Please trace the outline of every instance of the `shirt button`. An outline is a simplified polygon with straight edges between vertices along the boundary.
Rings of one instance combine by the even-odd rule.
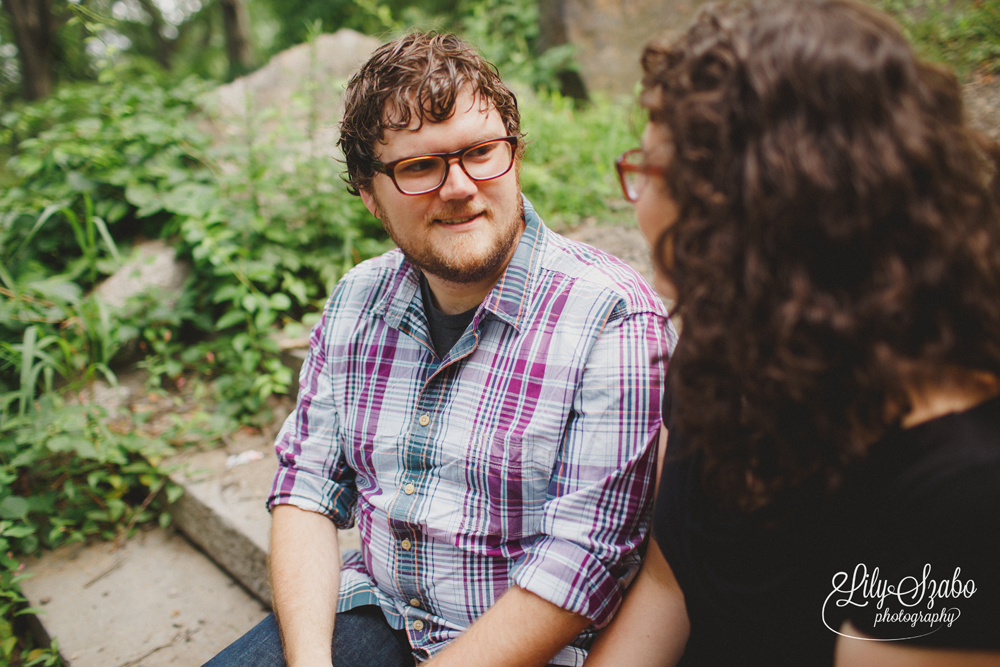
[[[418,619],[413,622],[413,626],[414,630],[418,631],[418,632],[423,630],[424,628],[424,624],[422,620]]]
[[[414,598],[409,601],[409,604],[413,607],[419,607],[420,603],[418,599]]]
[[[415,485],[412,483],[407,483],[403,488],[404,492],[408,495],[412,495],[415,491]]]
[[[400,545],[404,551],[408,551],[412,548],[412,544],[410,540],[408,539],[403,539]]]
[[[430,422],[430,416],[427,414],[425,414],[420,416],[419,420],[419,424],[426,427]]]

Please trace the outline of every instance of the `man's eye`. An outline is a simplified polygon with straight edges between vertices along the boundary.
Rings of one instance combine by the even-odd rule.
[[[396,167],[397,172],[406,175],[414,175],[433,170],[439,167],[439,160],[430,158],[426,159],[418,159],[406,162]]]
[[[491,143],[475,147],[465,153],[465,157],[468,159],[482,159],[489,158],[493,152],[497,149],[497,143]]]

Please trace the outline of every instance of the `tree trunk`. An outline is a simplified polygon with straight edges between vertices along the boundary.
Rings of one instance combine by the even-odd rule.
[[[253,67],[250,35],[250,23],[245,0],[219,0],[222,11],[226,39],[230,78],[234,78],[247,72]]]
[[[170,57],[173,51],[173,43],[163,35],[164,24],[165,24],[162,14],[153,0],[139,0],[139,3],[146,12],[151,17],[151,23],[149,27],[152,33],[156,51],[155,56],[156,61],[168,72],[171,68]]]
[[[564,0],[539,0],[539,34],[536,48],[539,54],[543,53],[550,48],[566,44],[568,40],[564,15]],[[585,83],[578,72],[571,70],[563,70],[556,73],[560,84],[560,92],[564,95],[580,100],[588,100],[588,94]]]
[[[56,22],[51,12],[50,0],[0,0],[10,19],[18,52],[22,78],[22,89],[24,98],[30,101],[42,99],[52,92],[54,81],[53,67],[54,63],[53,53],[55,38]]]

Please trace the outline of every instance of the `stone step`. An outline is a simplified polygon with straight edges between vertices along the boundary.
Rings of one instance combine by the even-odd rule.
[[[263,619],[271,605],[266,566],[270,521],[265,503],[277,465],[272,443],[281,419],[259,433],[246,428],[226,439],[226,447],[214,450],[185,452],[163,464],[185,492],[171,508],[173,529],[144,531],[117,549],[112,544],[70,545],[30,561],[26,570],[35,575],[22,585],[30,605],[44,611],[38,618],[42,637],[57,638],[61,654],[69,667],[158,667],[162,665],[200,665]],[[358,548],[359,540],[356,529],[340,533],[341,550]]]
[[[46,636],[57,638],[60,651],[68,667],[185,667],[201,665],[268,615],[266,608],[175,531],[158,529],[143,531],[119,547],[107,542],[68,545],[30,561],[25,569],[34,576],[21,584],[29,603],[43,611],[37,617]]]
[[[266,563],[269,540],[270,518],[265,505],[277,467],[273,441],[281,420],[259,434],[243,431],[234,434],[224,448],[209,451],[184,453],[164,464],[169,469],[173,468],[171,479],[184,488],[184,493],[172,507],[174,525],[267,606],[271,605]],[[359,538],[356,529],[340,532],[340,550],[359,548]]]

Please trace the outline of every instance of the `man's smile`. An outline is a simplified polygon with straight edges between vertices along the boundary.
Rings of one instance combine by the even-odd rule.
[[[470,216],[462,217],[456,217],[434,218],[433,223],[449,226],[457,226],[466,224],[474,221],[480,218],[484,214],[481,212]]]

